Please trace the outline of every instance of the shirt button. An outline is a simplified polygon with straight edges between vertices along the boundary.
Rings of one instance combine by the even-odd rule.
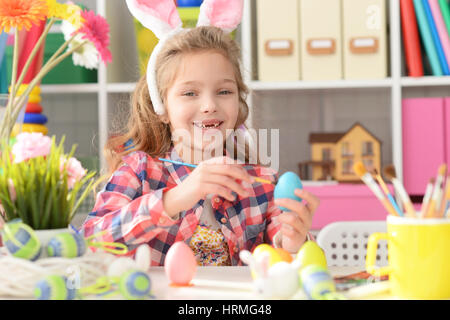
[[[220,221],[224,224],[228,221],[227,220],[225,217],[222,217]]]
[[[219,197],[217,197],[213,200],[217,203],[220,203],[221,201]]]

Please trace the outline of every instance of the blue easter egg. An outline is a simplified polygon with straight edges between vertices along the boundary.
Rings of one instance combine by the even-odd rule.
[[[119,288],[121,293],[125,298],[130,300],[139,299],[144,299],[150,295],[151,283],[150,277],[146,273],[142,271],[136,270],[129,270],[122,275],[120,279]]]
[[[274,189],[274,198],[277,199],[288,198],[299,201],[302,201],[302,199],[294,194],[294,189],[304,189],[300,179],[296,173],[290,171],[283,174],[279,179]],[[281,211],[289,211],[289,209],[280,206]]]
[[[10,254],[15,257],[24,259],[34,261],[38,259],[41,253],[41,244],[34,231],[31,227],[23,223],[19,220],[14,220],[5,224],[5,225],[2,231],[2,237],[4,245]]]
[[[67,286],[67,278],[63,276],[55,275],[50,275],[37,282],[34,288],[34,295],[37,299],[42,300],[73,300],[76,295],[76,289]]]
[[[86,241],[82,235],[73,233],[65,232],[52,237],[49,241],[47,245],[47,252],[50,257],[63,257],[70,258],[79,257],[83,255],[86,251]]]

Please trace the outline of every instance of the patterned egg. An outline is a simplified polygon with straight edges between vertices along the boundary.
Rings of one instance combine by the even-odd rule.
[[[67,286],[67,278],[63,276],[55,275],[50,275],[37,282],[34,288],[34,295],[37,299],[42,300],[73,300],[76,295],[76,289]]]
[[[322,266],[311,264],[303,268],[300,273],[302,286],[309,299],[316,300],[321,300],[326,299],[327,296],[336,292],[336,288],[333,280],[327,269]]]
[[[33,229],[19,220],[14,220],[10,222],[5,224],[2,231],[2,237],[4,245],[10,254],[17,258],[21,258],[29,260],[34,261],[38,259],[41,253],[41,245],[40,241],[37,237]]]
[[[83,236],[79,234],[66,232],[65,233],[61,233],[55,236],[50,239],[47,245],[47,252],[50,257],[63,257],[70,258],[79,257],[83,255],[86,251],[86,242]]]
[[[164,264],[165,272],[170,282],[173,284],[181,286],[187,286],[193,278],[196,272],[197,262],[194,254],[190,247],[184,242],[180,241],[173,244],[169,249],[166,255]]]
[[[274,189],[274,198],[277,199],[288,198],[299,201],[302,201],[302,199],[294,194],[294,189],[303,189],[302,183],[299,177],[294,172],[290,172],[290,171],[283,174],[279,179]],[[289,209],[280,206],[281,211],[289,211]]]
[[[119,287],[120,292],[125,298],[130,300],[143,299],[150,295],[151,286],[151,282],[150,278],[147,273],[139,270],[129,270],[123,274],[120,278]]]

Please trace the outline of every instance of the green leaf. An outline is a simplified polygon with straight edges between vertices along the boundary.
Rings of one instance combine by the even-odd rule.
[[[71,220],[73,217],[73,216],[78,208],[85,199],[88,194],[92,189],[92,187],[95,181],[93,178],[85,189],[80,197],[76,203],[69,216]]]
[[[26,181],[28,185],[27,190],[27,197],[29,200],[30,205],[31,209],[33,225],[32,224],[33,229],[39,229],[39,220],[40,222],[39,215],[40,215],[38,205],[35,185],[37,177],[37,169],[35,163],[35,159],[32,159],[28,162],[30,162],[30,175],[29,173],[30,179]]]

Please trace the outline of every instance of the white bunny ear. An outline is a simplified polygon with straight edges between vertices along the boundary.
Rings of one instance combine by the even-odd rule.
[[[200,12],[197,24],[197,26],[214,26],[222,29],[227,32],[233,31],[240,23],[242,19],[243,7],[243,0],[204,0],[200,8]]]
[[[270,254],[267,252],[262,252],[261,255],[256,258],[255,257],[256,263],[256,265],[259,272],[262,277],[267,277],[268,275],[270,260]]]
[[[181,27],[182,23],[174,2],[173,0],[126,0],[127,5],[132,15],[145,27],[153,32],[158,39],[160,39],[172,31]]]

